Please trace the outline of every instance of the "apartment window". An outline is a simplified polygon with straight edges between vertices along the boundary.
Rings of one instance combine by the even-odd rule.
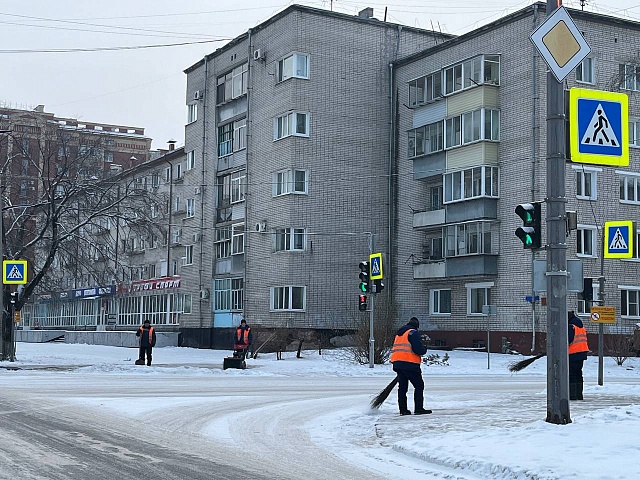
[[[628,125],[629,144],[633,147],[640,147],[640,121],[630,121]]]
[[[235,68],[231,71],[217,78],[217,87],[216,92],[217,100],[217,104],[221,104],[225,102],[239,97],[247,93],[248,71],[248,62]]]
[[[444,70],[444,74],[445,94],[450,94],[460,90],[463,88],[463,65],[459,64],[448,68]]]
[[[187,119],[187,123],[191,123],[197,121],[198,110],[197,106],[198,107],[197,103],[193,103],[188,105]]]
[[[21,166],[20,175],[28,175],[29,169],[29,164],[30,160],[28,159],[22,159],[21,162]]]
[[[173,259],[175,260],[172,260],[172,274],[173,276],[177,276],[179,273],[179,271],[178,260]]]
[[[184,294],[183,297],[183,309],[182,313],[187,314],[191,314],[192,312],[192,295],[190,294]]]
[[[430,301],[430,313],[433,315],[447,315],[451,314],[451,289],[437,289],[435,290],[431,290]]]
[[[244,253],[244,223],[232,225],[232,249],[231,254],[233,255],[240,254]]]
[[[495,110],[483,109],[484,119],[484,130],[482,138],[487,140],[500,141],[500,120],[499,111]]]
[[[243,301],[244,293],[243,282],[243,278],[231,278],[231,310],[243,310]]]
[[[586,256],[595,257],[597,249],[597,235],[598,231],[596,226],[578,225],[577,234],[577,241],[576,254],[579,256]]]
[[[487,221],[478,221],[465,223],[449,225],[443,227],[442,234],[445,245],[445,257],[451,257],[480,254],[487,254],[494,253],[492,249],[497,248],[497,242],[492,241],[491,223]]]
[[[302,136],[309,137],[309,114],[302,112],[290,112],[274,119],[274,141],[289,136]]]
[[[463,143],[470,143],[481,139],[482,114],[482,110],[477,110],[475,111],[466,113],[462,115],[463,131]]]
[[[192,150],[188,152],[187,151],[186,169],[187,171],[192,170],[195,166],[195,152],[196,151]]]
[[[148,267],[148,276],[150,279],[155,278],[156,278],[156,265],[154,264],[149,264]]]
[[[484,55],[483,58],[484,59],[483,63],[484,69],[483,82],[486,84],[500,85],[500,55]]]
[[[153,188],[157,188],[159,186],[160,182],[159,174],[157,172],[153,174],[152,173],[151,182]]]
[[[621,316],[625,318],[636,318],[640,317],[640,287],[628,286],[619,286],[621,298]]]
[[[598,169],[580,166],[578,167],[574,167],[576,174],[576,195],[578,199],[589,200],[597,200],[597,173]]]
[[[195,199],[191,198],[186,200],[186,217],[189,218],[194,217],[195,213]]]
[[[20,183],[19,194],[21,197],[25,197],[27,194],[27,182],[26,180],[22,180]]]
[[[113,152],[104,152],[104,162],[108,163],[112,163],[114,158]]]
[[[620,85],[621,89],[630,90],[640,90],[640,66],[631,64],[619,64]]]
[[[500,75],[500,57],[497,55],[481,55],[444,69],[444,79],[445,95],[451,94],[462,89],[470,88],[483,83],[490,84],[499,85]]]
[[[221,157],[231,154],[233,151],[233,122],[223,125],[218,127],[218,156]]]
[[[493,283],[479,283],[475,284],[466,284],[467,292],[467,315],[483,315],[483,306],[490,305],[491,298],[490,293]]]
[[[246,197],[247,184],[246,183],[246,171],[239,171],[231,174],[230,179],[230,200],[232,204],[244,201]]]
[[[230,257],[231,253],[231,229],[230,225],[225,227],[219,227],[216,229],[215,246],[216,258],[220,259]]]
[[[627,174],[617,171],[620,176],[620,201],[623,203],[629,203],[636,204],[640,203],[640,174]]]
[[[430,200],[429,207],[429,211],[439,210],[443,208],[443,185],[438,185],[440,186],[430,187],[429,194]]]
[[[309,79],[309,59],[307,54],[293,53],[278,61],[277,76],[277,81],[281,82],[290,78],[296,78]]]
[[[174,211],[176,212],[180,212],[182,209],[181,198],[178,196],[175,197]]]
[[[277,196],[289,194],[308,194],[308,172],[305,170],[282,170],[284,171],[276,172],[273,176],[273,187],[272,196]]]
[[[582,294],[578,294],[577,308],[576,313],[579,315],[589,315],[591,311],[591,308],[593,304],[593,300],[585,300],[582,298]],[[599,299],[599,290],[600,286],[599,283],[594,282],[592,285],[592,299]]]
[[[464,88],[468,88],[482,83],[483,70],[482,61],[484,59],[480,56],[464,61],[462,65],[464,74],[463,83]]]
[[[183,258],[183,265],[192,265],[193,263],[193,245],[187,245],[189,246],[185,246],[185,255]]]
[[[177,244],[181,243],[182,234],[182,230],[180,229],[176,229],[172,231],[172,235],[173,239],[172,238],[173,243]]]
[[[443,149],[443,140],[444,136],[443,129],[443,122],[439,121],[425,126],[419,127],[408,132],[408,156],[411,157],[434,153]]]
[[[595,84],[595,77],[594,58],[587,57],[580,63],[576,69],[576,81],[582,83]]]
[[[70,148],[69,146],[60,145],[58,148],[58,157],[69,157],[71,153]]]
[[[175,165],[175,179],[179,179],[182,178],[183,172],[183,165],[180,163],[179,163]]]
[[[461,116],[458,116],[445,120],[445,148],[449,148],[461,145]]]
[[[171,180],[171,175],[172,167],[169,167],[165,168],[165,173],[164,177],[165,179],[165,183],[169,183]]]
[[[227,311],[231,310],[231,278],[224,278],[222,279],[214,279],[214,310],[219,311]]]
[[[246,118],[233,122],[233,152],[238,151],[246,148]]]
[[[150,213],[152,218],[157,218],[159,214],[157,205],[155,204],[151,204],[150,207]]]
[[[275,251],[303,251],[305,248],[305,229],[301,228],[283,228],[275,230]]]
[[[304,311],[305,307],[305,303],[306,287],[302,286],[282,286],[278,287],[272,287],[270,290],[271,302],[271,309],[275,310],[300,311]]]
[[[498,190],[499,180],[499,167],[485,166],[479,166],[460,171],[449,173],[443,175],[444,204],[467,200],[480,197],[490,197],[497,198],[499,194]]]
[[[442,75],[440,70],[436,72],[416,79],[409,82],[409,105],[414,106],[429,102],[435,99],[442,97]]]

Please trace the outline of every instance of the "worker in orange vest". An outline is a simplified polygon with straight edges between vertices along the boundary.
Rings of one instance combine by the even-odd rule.
[[[575,315],[574,311],[568,311],[568,343],[569,365],[569,386],[570,400],[583,400],[583,364],[586,359],[589,349],[587,341],[587,333],[582,321]]]
[[[247,325],[246,320],[242,319],[239,328],[238,326],[234,335],[234,357],[238,357],[244,359],[250,346],[252,343],[252,335],[251,328]]]
[[[152,358],[152,349],[156,343],[156,335],[154,329],[150,324],[148,319],[144,321],[143,325],[139,327],[138,331],[136,332],[136,336],[139,337],[140,344],[139,351],[139,358],[136,363],[140,365],[144,365],[145,359],[145,353],[147,360],[147,366],[151,366]]]
[[[410,415],[411,411],[407,407],[407,395],[409,381],[414,388],[414,415],[431,414],[431,410],[424,409],[424,383],[421,371],[422,356],[427,352],[427,348],[423,345],[419,330],[419,322],[416,317],[412,317],[407,324],[401,327],[397,332],[392,349],[390,360],[397,375],[398,381],[398,404],[401,415]]]

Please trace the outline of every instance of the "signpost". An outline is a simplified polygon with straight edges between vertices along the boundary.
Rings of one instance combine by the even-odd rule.
[[[629,166],[628,101],[628,94],[585,89],[571,88],[570,93],[570,133],[571,161],[576,162],[612,166]]]
[[[615,324],[615,307],[611,306],[591,306],[590,319],[591,323],[608,324]]]

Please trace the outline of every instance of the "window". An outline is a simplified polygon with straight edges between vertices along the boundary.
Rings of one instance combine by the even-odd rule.
[[[182,234],[182,230],[181,229],[177,229],[172,231],[172,235],[173,239],[172,240],[174,244],[178,244],[181,243]]]
[[[408,133],[409,137],[408,142],[408,156],[411,157],[434,153],[443,149],[443,121],[439,121],[434,123],[411,130]]]
[[[271,310],[305,311],[305,303],[306,287],[302,286],[283,286],[281,287],[272,287],[270,290],[271,302]]]
[[[597,171],[602,171],[599,169],[580,166],[578,167],[574,167],[576,174],[576,195],[578,199],[589,200],[597,200]]]
[[[274,141],[289,136],[302,136],[309,137],[309,116],[307,113],[299,112],[290,112],[274,119]]]
[[[238,151],[246,148],[246,118],[233,122],[233,152]]]
[[[150,207],[150,213],[152,218],[157,218],[159,213],[158,210],[158,208],[156,204],[151,204]]]
[[[231,281],[231,310],[243,310],[243,292],[244,294],[243,286],[243,278],[232,278]]]
[[[630,121],[628,125],[629,142],[630,146],[635,147],[640,147],[640,121]]]
[[[231,278],[224,278],[222,279],[214,279],[214,310],[219,311],[229,311],[231,304],[230,300],[231,286]]]
[[[149,264],[148,267],[148,277],[149,279],[156,278],[156,265],[154,264]]]
[[[187,123],[191,123],[197,121],[197,115],[198,111],[197,106],[199,106],[195,103],[188,105],[187,119]]]
[[[499,85],[500,75],[500,57],[497,55],[481,55],[444,69],[444,79],[445,95],[447,95],[463,89],[474,87],[483,83],[490,84]]]
[[[273,176],[273,187],[272,196],[277,196],[289,194],[308,194],[308,172],[305,170],[282,170],[284,171],[276,172]]]
[[[231,229],[230,225],[225,227],[218,227],[216,230],[216,235],[214,243],[215,245],[216,258],[220,259],[230,257],[231,253]]]
[[[231,254],[233,255],[240,254],[244,253],[244,223],[232,225],[232,249]]]
[[[195,199],[191,198],[186,200],[186,217],[189,218],[194,217],[195,213]]]
[[[445,257],[451,257],[480,254],[486,254],[497,253],[492,249],[497,248],[497,242],[492,241],[491,223],[487,221],[476,221],[472,222],[443,226],[442,235],[445,246]]]
[[[181,179],[183,174],[183,165],[180,163],[179,163],[175,165],[175,179]]]
[[[582,299],[582,294],[578,294],[577,311],[575,312],[579,315],[589,315],[591,311],[591,306],[595,303],[591,300],[589,301]],[[592,282],[592,289],[593,299],[599,299],[599,291],[600,285],[596,282]]]
[[[104,162],[108,163],[112,163],[113,162],[114,156],[113,152],[104,152]]]
[[[443,208],[443,185],[438,185],[440,186],[430,187],[430,196],[429,211],[439,210]]]
[[[189,246],[185,246],[185,255],[183,258],[183,265],[192,265],[193,263],[193,245],[187,245]]]
[[[230,186],[231,190],[230,195],[230,199],[232,204],[244,201],[246,197],[247,184],[246,183],[246,171],[239,171],[231,174],[230,181]]]
[[[487,140],[500,141],[500,119],[498,110],[493,110],[483,109],[484,117],[484,130],[482,138]]]
[[[186,314],[191,314],[192,312],[192,295],[190,294],[184,294],[183,299],[183,313]]]
[[[620,288],[621,302],[621,316],[628,318],[632,317],[636,318],[640,317],[640,311],[639,307],[640,303],[640,287],[628,286],[617,286]]]
[[[178,261],[174,259],[173,261],[172,259],[172,274],[173,276],[177,276],[179,274],[179,270]]]
[[[172,167],[168,167],[166,168],[165,169],[165,183],[169,183],[171,181],[171,177]]]
[[[475,111],[466,113],[462,115],[463,129],[463,143],[470,143],[481,139],[481,124],[482,110],[477,110]]]
[[[494,283],[479,283],[475,284],[466,284],[467,292],[467,315],[482,315],[483,306],[490,305],[491,298],[490,297],[490,290]]]
[[[499,167],[485,166],[477,166],[465,170],[443,174],[444,204],[468,200],[473,198],[484,197],[490,197],[497,198],[499,195],[498,189],[499,179]]]
[[[576,80],[577,82],[593,84],[595,83],[595,78],[594,59],[587,57],[580,64],[576,69]]]
[[[187,153],[186,167],[185,170],[187,171],[192,170],[195,166],[195,152],[196,151],[192,150],[188,152]]]
[[[28,159],[22,159],[21,164],[20,176],[21,175],[28,175],[29,169],[29,164],[30,160]]]
[[[231,71],[217,78],[216,98],[216,102],[218,105],[239,97],[247,93],[248,69],[248,62],[235,68]]]
[[[632,203],[636,204],[640,203],[640,174],[626,174],[619,171],[617,172],[620,176],[620,199],[621,203]]]
[[[281,82],[290,78],[296,78],[309,79],[309,60],[307,54],[294,53],[282,59],[278,62],[277,73],[277,81]]]
[[[233,122],[226,124],[218,127],[218,156],[221,157],[231,154],[233,151]]]
[[[275,251],[303,251],[305,248],[305,229],[301,228],[284,228],[275,230]]]
[[[179,212],[182,211],[181,197],[177,196],[175,198],[175,206],[174,210],[175,212]]]
[[[440,70],[436,72],[416,79],[409,82],[409,102],[410,106],[414,106],[430,102],[435,99],[442,97],[442,74]]]
[[[640,90],[640,66],[629,64],[619,64],[620,87],[621,89],[630,90]]]
[[[577,234],[577,241],[576,254],[579,256],[588,256],[595,257],[597,249],[597,227],[593,226],[578,225]]]
[[[445,148],[450,148],[461,144],[461,116],[458,116],[445,120]]]
[[[435,290],[431,290],[430,309],[430,313],[433,315],[447,315],[451,314],[451,289],[437,289]]]

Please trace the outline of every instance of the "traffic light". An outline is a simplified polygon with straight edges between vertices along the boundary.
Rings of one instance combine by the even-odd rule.
[[[362,294],[360,294],[359,297],[359,311],[366,311],[367,309],[367,296]]]
[[[365,261],[359,263],[359,267],[360,271],[359,276],[360,281],[359,288],[360,292],[366,293],[371,291],[370,284],[369,262]],[[366,303],[366,296],[365,301]]]
[[[523,220],[523,226],[518,228],[515,232],[516,236],[523,242],[523,247],[526,249],[536,249],[541,248],[541,202],[536,202],[532,203],[526,203],[518,205],[515,209],[515,213]]]
[[[376,279],[375,281],[374,279],[375,291],[376,294],[381,293],[384,288],[384,284],[381,279]]]

